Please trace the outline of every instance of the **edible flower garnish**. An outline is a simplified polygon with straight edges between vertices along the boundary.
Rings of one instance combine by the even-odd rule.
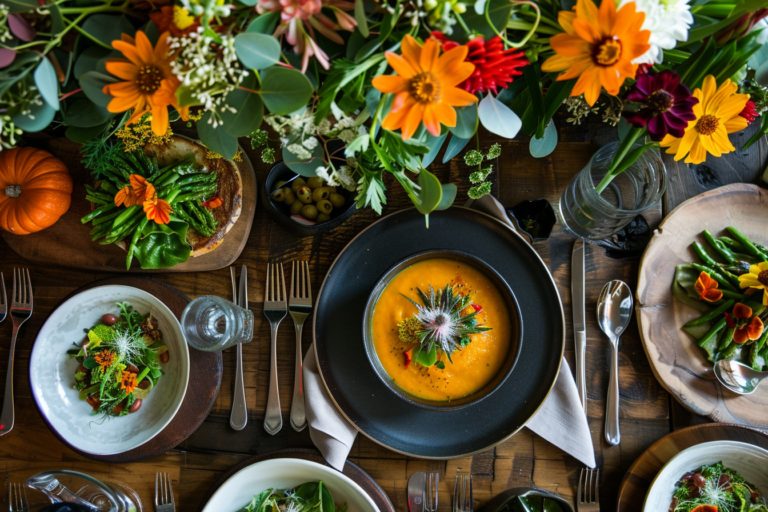
[[[223,201],[219,198],[217,197],[213,197],[209,199],[202,203],[202,206],[209,209],[214,209],[219,207],[223,205]]]
[[[763,332],[764,326],[762,320],[758,317],[753,315],[753,310],[748,306],[742,303],[737,303],[734,308],[731,323],[734,323],[736,328],[733,337],[734,342],[738,344],[743,344],[751,340],[759,339]]]
[[[125,186],[116,193],[114,200],[115,206],[119,206],[124,205],[128,207],[138,204],[137,198],[133,190],[130,186]]]
[[[169,214],[172,212],[172,208],[168,202],[162,199],[158,198],[154,186],[148,182],[146,190],[146,198],[143,204],[144,213],[145,211],[148,220],[153,220],[158,224],[167,224],[170,222],[170,218]]]
[[[120,388],[126,391],[126,395],[132,393],[134,389],[137,385],[137,374],[126,371],[122,371],[122,377],[121,381]]]
[[[142,176],[137,174],[131,174],[129,178],[130,179],[130,183],[137,201],[135,204],[139,204],[144,202],[146,198],[147,188],[148,183],[146,179]]]
[[[768,262],[761,262],[751,266],[749,270],[749,273],[739,276],[739,280],[741,288],[750,288],[758,290],[760,289],[764,290],[763,297],[763,305],[768,306]]]
[[[403,353],[405,357],[405,361],[404,368],[407,369],[410,365],[412,361],[412,353],[413,349],[409,349]]]
[[[708,302],[716,302],[722,298],[723,294],[718,288],[719,284],[716,280],[712,279],[708,273],[702,271],[695,284],[695,289],[699,296],[699,300],[704,300]]]
[[[112,351],[108,350],[103,350],[94,356],[95,361],[102,367],[109,367],[113,363],[115,359],[115,355]]]

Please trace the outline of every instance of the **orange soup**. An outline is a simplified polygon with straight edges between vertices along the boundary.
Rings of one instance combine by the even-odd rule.
[[[503,365],[510,349],[513,326],[506,302],[501,293],[487,276],[473,266],[460,261],[444,258],[436,258],[418,262],[406,268],[396,275],[383,291],[375,306],[373,317],[372,336],[377,355],[385,370],[397,385],[411,394],[427,400],[444,401],[461,398],[479,391],[495,377]],[[451,364],[445,353],[438,352],[438,360],[444,362],[444,370],[434,366],[427,368],[413,361],[406,367],[406,351],[419,346],[411,343],[403,343],[399,338],[398,324],[418,311],[403,295],[421,304],[416,291],[418,287],[428,295],[430,285],[437,289],[458,281],[466,284],[462,292],[467,291],[471,294],[471,303],[483,307],[476,317],[479,325],[486,325],[493,330],[471,336],[472,342],[462,349],[454,351]]]

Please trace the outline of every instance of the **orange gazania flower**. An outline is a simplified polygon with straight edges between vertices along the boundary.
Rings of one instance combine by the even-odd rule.
[[[171,221],[169,215],[172,211],[172,208],[168,202],[162,199],[158,198],[154,187],[151,183],[147,183],[145,200],[143,203],[143,209],[148,219],[151,220],[158,224],[167,224]]]
[[[103,350],[94,356],[95,361],[101,366],[106,367],[110,366],[114,361],[114,353],[108,350]]]
[[[716,302],[721,299],[723,295],[722,291],[718,290],[719,283],[710,277],[710,275],[706,272],[701,272],[700,275],[695,284],[695,289],[699,296],[699,300],[704,300],[708,302]]]
[[[558,76],[557,81],[579,78],[571,92],[571,96],[583,95],[590,106],[595,104],[603,86],[610,95],[617,95],[626,78],[635,78],[637,66],[631,62],[651,48],[648,42],[651,32],[647,30],[641,30],[646,14],[636,11],[634,2],[629,2],[617,12],[614,0],[602,0],[599,10],[592,0],[578,0],[574,11],[560,11],[558,21],[565,33],[550,37],[550,43],[556,55],[546,60],[542,66],[542,71],[549,72],[568,71]]]
[[[210,209],[214,209],[219,207],[223,205],[223,201],[219,198],[217,197],[213,197],[209,199],[202,203],[202,206]]]
[[[171,69],[171,63],[176,55],[169,50],[170,34],[166,31],[159,37],[157,45],[153,48],[149,40],[143,31],[137,31],[135,39],[123,33],[121,40],[112,42],[112,46],[123,54],[125,58],[112,58],[107,61],[106,66],[107,71],[122,81],[104,86],[103,92],[114,97],[107,106],[108,111],[118,113],[133,109],[133,114],[126,124],[131,124],[141,119],[145,113],[151,113],[151,124],[153,132],[157,135],[165,135],[169,126],[168,106],[174,106],[186,121],[188,108],[179,109],[175,94],[180,82]]]
[[[742,303],[737,303],[734,308],[733,313],[733,317],[737,320],[746,320],[746,322],[738,322],[732,339],[738,344],[743,344],[751,340],[758,340],[762,334],[764,329],[764,325],[761,319],[755,315],[753,318],[753,312],[750,307]]]
[[[116,206],[124,205],[128,207],[138,204],[140,204],[133,190],[130,186],[125,186],[115,195],[114,202]]]
[[[451,127],[455,126],[457,118],[454,107],[469,105],[478,101],[477,97],[457,87],[473,73],[475,66],[465,60],[468,50],[467,46],[459,46],[448,51],[440,56],[440,44],[432,39],[427,40],[422,47],[412,36],[406,35],[401,43],[402,55],[386,51],[386,59],[397,74],[388,76],[378,76],[373,79],[372,85],[382,92],[396,94],[391,110],[382,123],[382,127],[389,130],[401,129],[403,141],[411,138],[422,121],[428,132],[435,136],[440,136],[441,124]]]
[[[127,395],[128,394],[132,393],[134,389],[137,385],[137,374],[126,371],[122,371],[122,377],[121,381],[120,388],[125,390]]]
[[[135,174],[131,174],[129,178],[132,189],[134,194],[137,199],[135,204],[139,204],[144,202],[146,198],[147,190],[147,185],[150,185],[143,176]]]

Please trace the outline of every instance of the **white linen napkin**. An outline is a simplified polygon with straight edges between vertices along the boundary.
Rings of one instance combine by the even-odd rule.
[[[551,392],[542,406],[526,425],[532,431],[569,454],[589,467],[596,467],[592,441],[586,416],[581,406],[575,381],[567,361],[563,358],[559,374]],[[345,419],[332,402],[318,372],[313,344],[305,357],[303,368],[306,413],[312,440],[330,465],[341,472],[358,431]],[[492,196],[488,195],[476,201],[470,200],[465,206],[473,208],[498,218],[512,229],[517,230],[508,217],[502,205]]]

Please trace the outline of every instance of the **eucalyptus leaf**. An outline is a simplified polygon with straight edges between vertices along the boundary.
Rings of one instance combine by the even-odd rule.
[[[282,149],[283,162],[293,171],[305,177],[312,177],[316,176],[316,169],[319,167],[325,167],[325,163],[323,161],[323,148],[319,145],[312,150],[311,149],[312,158],[308,160],[303,160],[288,150],[286,145]]]
[[[85,73],[89,71],[96,71],[102,73],[107,73],[102,64],[106,58],[120,56],[121,54],[116,51],[112,51],[97,45],[92,45],[84,50],[77,58],[74,67],[74,76],[78,79]]]
[[[440,205],[443,194],[443,190],[442,185],[437,177],[426,169],[422,169],[419,173],[418,179],[418,183],[421,188],[418,193],[418,202],[415,206],[419,212],[426,215],[435,210]]]
[[[442,162],[445,163],[449,162],[449,161],[461,152],[471,139],[469,138],[463,139],[454,135],[452,135],[444,154]]]
[[[480,14],[474,9],[461,16],[465,23],[470,30],[485,36],[486,40],[496,36],[496,33],[487,21],[489,19],[498,32],[503,31],[508,23],[512,9],[512,3],[508,0],[487,0],[484,4],[484,9]],[[486,18],[487,11],[488,18]]]
[[[439,136],[435,137],[430,134],[427,140],[427,145],[430,149],[430,151],[422,157],[421,166],[426,168],[434,161],[438,154],[441,148],[449,133],[447,130]]]
[[[87,33],[107,47],[112,48],[112,41],[120,40],[123,33],[131,36],[135,36],[135,29],[128,19],[126,15],[98,14],[92,14],[86,18],[82,26],[82,30]]]
[[[456,185],[451,183],[442,185],[442,195],[441,199],[439,203],[435,208],[436,211],[444,210],[452,206],[455,200],[458,191]]]
[[[84,93],[90,101],[99,106],[106,108],[113,97],[103,92],[103,86],[114,83],[118,81],[111,76],[102,74],[95,71],[88,71],[81,76],[78,81]]]
[[[264,71],[262,75],[262,86],[260,90],[263,102],[270,112],[279,115],[289,115],[307,104],[313,93],[312,84],[306,76],[298,70],[279,66],[274,66]]]
[[[451,133],[460,138],[467,139],[473,137],[478,125],[478,111],[476,103],[468,106],[456,108],[457,120],[455,127],[448,127]]]
[[[281,53],[280,43],[275,38],[270,35],[252,32],[245,32],[235,36],[235,50],[239,59],[246,68],[259,70],[267,68],[279,62]]]
[[[553,152],[557,145],[558,141],[558,133],[553,119],[551,120],[544,130],[544,134],[541,139],[532,136],[529,147],[531,155],[536,158],[542,158],[547,156]]]
[[[51,32],[55,34],[61,33],[65,28],[64,19],[58,4],[52,4],[47,7],[49,8],[51,19]]]
[[[13,123],[18,127],[27,132],[37,132],[42,130],[48,126],[54,118],[56,110],[45,102],[40,102],[40,104],[30,104],[29,107],[30,112],[27,114],[17,114],[12,119]]]
[[[274,32],[280,17],[280,11],[272,11],[260,15],[251,22],[245,32],[252,33],[271,34]]]
[[[70,140],[74,142],[83,144],[97,137],[102,133],[109,123],[109,120],[105,123],[90,127],[69,126],[64,135]]]
[[[157,26],[154,22],[150,20],[142,28],[142,30],[145,34],[149,40],[154,47],[156,45],[160,35],[159,30]]]
[[[200,139],[207,148],[227,159],[231,159],[236,155],[238,148],[237,138],[230,135],[226,132],[220,123],[215,129],[212,122],[213,111],[207,111],[205,114],[196,124],[197,129]]]
[[[516,136],[522,126],[522,122],[518,116],[510,109],[505,105],[497,100],[491,93],[488,93],[485,98],[481,101],[478,107],[479,118],[485,128],[489,131],[503,137],[511,139]]]
[[[229,134],[235,137],[246,136],[250,134],[260,126],[263,114],[263,103],[260,95],[252,92],[241,89],[235,89],[226,96],[226,104],[235,110],[235,113],[228,109],[221,112],[224,130]],[[255,87],[256,78],[252,72],[242,83],[243,87],[253,90]]]
[[[11,13],[18,13],[32,11],[39,7],[39,4],[37,0],[3,0],[3,4],[8,7]]]
[[[96,127],[105,123],[114,115],[105,108],[97,105],[86,99],[79,98],[70,103],[67,100],[67,106],[62,113],[64,122],[69,125],[84,128]]]
[[[58,89],[58,82],[54,68],[48,58],[42,58],[33,75],[35,83],[41,95],[45,101],[49,105],[55,110],[59,110]]]

